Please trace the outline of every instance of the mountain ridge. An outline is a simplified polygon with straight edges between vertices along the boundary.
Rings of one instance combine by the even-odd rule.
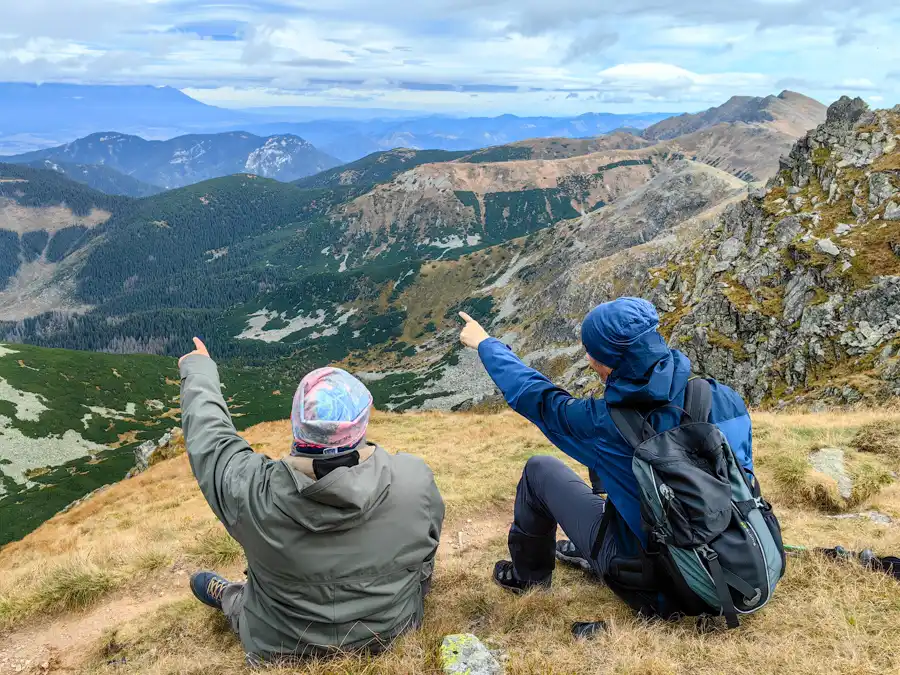
[[[142,182],[168,189],[179,187],[209,179],[244,172],[289,181],[320,172],[339,164],[337,160],[323,153],[302,138],[288,135],[261,137],[245,132],[226,132],[214,134],[189,134],[164,141],[146,140],[138,136],[113,132],[98,132],[64,145],[0,159],[12,163],[31,163],[37,161],[104,165]]]
[[[734,96],[723,104],[699,113],[689,113],[669,118],[643,130],[642,135],[645,139],[657,141],[668,140],[707,128],[722,123],[740,123],[769,125],[783,133],[799,136],[816,124],[822,121],[826,107],[817,101],[796,92],[785,90],[779,94],[764,97]]]

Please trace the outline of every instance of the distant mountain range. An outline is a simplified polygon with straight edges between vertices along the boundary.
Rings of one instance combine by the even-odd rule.
[[[105,192],[112,192],[103,186],[112,184],[116,189],[112,193],[142,196],[153,193],[153,188],[171,189],[213,178],[239,173],[247,173],[288,181],[315,174],[340,164],[338,160],[318,150],[304,139],[291,135],[280,135],[263,138],[246,132],[230,132],[215,134],[182,136],[165,141],[149,141],[139,137],[115,132],[93,134],[64,145],[1,159],[10,163],[33,164],[51,162],[45,167],[64,172],[72,178]],[[116,185],[108,171],[97,176],[68,171],[65,167],[72,164],[83,165],[100,165],[150,186],[150,190],[132,185]]]
[[[457,118],[438,116],[401,120],[378,120],[358,121],[342,120],[250,125],[249,129],[256,133],[291,133],[301,136],[330,154],[346,161],[356,160],[367,154],[399,147],[455,151],[472,150],[542,137],[585,138],[606,134],[626,127],[638,131],[669,117],[668,113],[615,114],[610,113],[589,113],[574,117],[522,117],[514,116]]]
[[[0,155],[16,155],[73,141],[78,138],[113,129],[122,134],[161,139],[190,134],[241,130],[264,136],[291,134],[304,138],[324,152],[345,161],[353,161],[371,153],[401,147],[420,149],[470,150],[544,136],[591,137],[624,127],[640,130],[670,116],[666,113],[628,114],[590,113],[574,117],[518,117],[514,115],[464,118],[380,110],[343,110],[332,108],[301,108],[228,110],[204,104],[170,87],[0,83]]]

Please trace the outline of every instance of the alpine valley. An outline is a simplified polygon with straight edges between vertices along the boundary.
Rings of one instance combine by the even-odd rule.
[[[94,190],[66,167],[102,165],[150,186],[179,186],[217,170],[211,145],[179,174],[167,173],[173,144],[156,163],[128,159],[141,140],[109,133],[0,164],[0,340],[0,447],[14,434],[74,435],[126,454],[141,440],[152,439],[177,420],[174,360],[198,334],[227,371],[226,387],[248,407],[248,419],[280,418],[298,373],[326,363],[341,364],[367,381],[379,407],[392,410],[485,408],[496,404],[496,390],[472,354],[459,348],[457,311],[465,310],[558,383],[582,395],[602,390],[582,359],[578,332],[582,316],[595,304],[624,294],[647,297],[661,309],[663,333],[707,373],[730,383],[755,405],[882,401],[900,391],[900,109],[871,111],[861,99],[842,98],[829,108],[793,91],[763,98],[738,97],[704,113],[665,119],[644,129],[583,138],[540,138],[471,151],[393,148],[341,166],[310,149],[301,170],[263,161],[248,167],[249,157],[272,139],[248,138],[258,144],[230,174],[138,198]],[[57,426],[35,423],[58,414],[45,387],[56,386],[30,369],[59,371],[74,382],[95,382],[83,374],[88,367],[102,370],[111,396],[90,395]],[[1,468],[10,494],[40,493],[32,468]]]

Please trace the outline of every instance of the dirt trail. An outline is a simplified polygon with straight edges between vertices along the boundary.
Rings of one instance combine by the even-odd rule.
[[[180,564],[174,568],[146,581],[140,593],[124,591],[110,596],[106,601],[83,613],[72,613],[49,619],[39,619],[2,638],[0,645],[0,675],[38,675],[58,673],[77,673],[81,671],[88,652],[105,633],[173,602],[190,596],[188,585],[188,571]],[[493,514],[445,522],[438,560],[459,557],[482,546],[492,538],[505,533],[509,525],[511,514],[502,516]]]
[[[40,619],[4,637],[0,646],[0,675],[51,673],[76,673],[87,652],[104,633],[141,615],[152,612],[158,608],[189,595],[187,571],[168,572],[164,577],[147,581],[145,590],[137,594],[120,592],[112,596],[105,602],[84,613],[70,613],[50,620]]]

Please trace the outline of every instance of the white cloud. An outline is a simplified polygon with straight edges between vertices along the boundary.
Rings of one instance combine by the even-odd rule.
[[[190,90],[206,100],[231,105],[297,104],[342,105],[370,99],[385,107],[462,111],[474,110],[571,114],[591,110],[698,110],[735,94],[762,95],[777,92],[778,81],[807,82],[803,91],[826,101],[838,90],[867,92],[895,102],[899,93],[889,81],[890,64],[900,62],[900,47],[896,39],[900,6],[875,0],[746,0],[742,2],[711,2],[707,0],[461,0],[383,0],[331,0],[319,3],[297,0],[31,0],[5,3],[0,20],[0,80],[167,84]]]

